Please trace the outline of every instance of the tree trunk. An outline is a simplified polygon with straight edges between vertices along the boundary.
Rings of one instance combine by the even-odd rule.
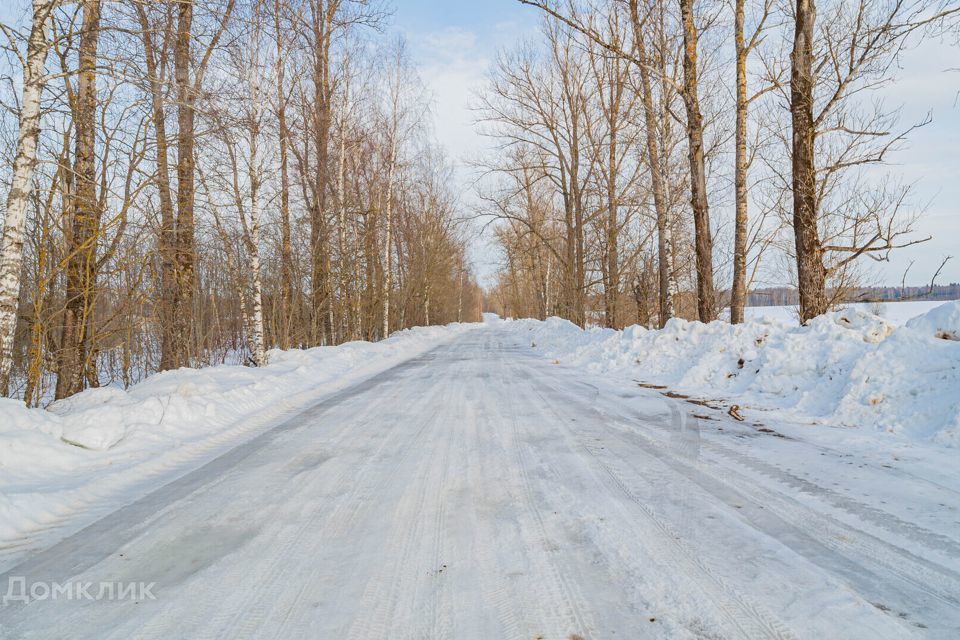
[[[619,318],[618,314],[620,281],[618,248],[619,234],[617,181],[617,120],[618,111],[613,105],[619,103],[619,97],[614,95],[616,88],[611,84],[611,102],[609,122],[610,130],[609,152],[608,157],[609,166],[607,178],[607,194],[606,259],[607,285],[605,289],[606,302],[605,307],[606,325],[610,328],[619,328]]]
[[[584,237],[583,202],[582,193],[580,189],[578,171],[571,171],[571,184],[574,206],[575,261],[573,290],[574,300],[574,322],[581,327],[586,327],[586,313],[584,301],[585,289],[585,260]],[[571,159],[572,167],[579,167],[579,161],[578,154],[574,153]],[[574,128],[574,141],[578,141],[579,137]]]
[[[274,5],[275,30],[277,54],[277,116],[280,171],[280,214],[281,236],[281,266],[280,271],[281,291],[279,343],[282,349],[289,349],[291,345],[291,328],[293,321],[293,259],[291,237],[289,198],[288,151],[287,145],[289,136],[286,118],[286,108],[284,58],[282,39],[280,0],[275,0]]]
[[[458,287],[457,310],[457,323],[462,323],[463,294],[464,267],[462,263],[458,265]]]
[[[395,176],[396,154],[396,143],[395,138],[391,143],[385,210],[385,263],[383,281],[382,302],[383,306],[382,333],[381,337],[386,339],[389,335],[390,321],[390,301],[393,282],[392,278],[393,262],[392,257],[393,213],[392,209],[393,201],[393,191]]]
[[[680,5],[684,36],[684,87],[683,96],[686,109],[691,188],[691,204],[693,212],[695,232],[695,248],[697,279],[697,301],[698,315],[701,322],[710,322],[716,319],[716,305],[713,283],[712,242],[706,186],[702,116],[700,110],[697,83],[697,32],[693,15],[693,0],[680,0]]]
[[[327,199],[330,118],[329,47],[323,44],[315,71],[315,90],[316,128],[315,133],[316,171],[314,195],[315,201],[311,211],[311,260],[312,272],[311,279],[314,328],[319,335],[314,336],[314,343],[328,342],[332,330],[327,305],[331,304],[329,293],[329,249],[327,245],[326,203]],[[322,41],[327,43],[329,36],[323,35]]]
[[[637,0],[631,0],[630,6],[634,37],[634,45],[639,62],[638,69],[641,82],[641,100],[644,114],[646,147],[651,176],[654,204],[658,230],[659,321],[661,329],[675,314],[674,302],[676,290],[676,282],[674,277],[672,231],[665,193],[663,169],[657,135],[657,122],[643,32],[637,8]]]
[[[44,66],[49,45],[48,34],[52,12],[58,0],[32,0],[32,25],[27,47],[26,64],[23,71],[23,84],[18,138],[12,173],[12,179],[7,198],[2,238],[0,238],[0,395],[8,395],[12,366],[23,258],[23,240],[27,207],[32,189],[39,134],[40,100],[44,82]]]
[[[155,179],[158,191],[161,225],[158,237],[158,250],[161,262],[160,287],[160,300],[157,308],[161,343],[159,368],[162,372],[176,367],[174,343],[175,303],[175,229],[173,201],[169,175],[169,162],[163,85],[166,75],[166,51],[156,51],[152,27],[141,4],[137,3],[136,8],[140,24],[150,90],[152,119],[154,127],[157,171]]]
[[[251,186],[250,225],[248,237],[248,251],[250,258],[252,297],[251,337],[253,357],[256,364],[259,368],[267,364],[266,351],[266,343],[263,312],[261,262],[259,252],[260,230],[259,195],[260,176],[256,175],[255,142],[257,136],[255,132],[251,136],[251,174],[249,178]]]
[[[746,268],[748,208],[747,197],[747,114],[748,104],[746,70],[747,51],[744,39],[744,0],[736,0],[735,11],[736,118],[735,127],[735,229],[732,284],[730,306],[730,320],[734,325],[743,322],[746,296]]]
[[[563,289],[563,304],[564,308],[561,315],[579,325],[576,313],[576,262],[577,258],[575,234],[575,227],[572,198],[565,187],[563,194],[564,205],[565,247],[564,257],[565,263]]]
[[[90,336],[88,330],[96,293],[97,247],[100,230],[100,214],[96,188],[95,145],[97,97],[96,76],[97,53],[100,27],[100,0],[86,0],[83,4],[83,22],[80,36],[78,86],[74,111],[75,145],[74,176],[75,191],[73,200],[72,219],[68,224],[71,228],[66,248],[68,258],[66,268],[66,296],[55,398],[60,399],[82,391],[87,374]]]
[[[261,367],[267,364],[266,349],[266,337],[263,308],[261,261],[260,254],[260,190],[263,180],[261,168],[258,162],[258,144],[260,140],[261,120],[263,110],[258,75],[253,73],[250,89],[249,140],[248,180],[250,193],[250,220],[249,229],[245,225],[243,230],[250,259],[252,308],[251,325],[252,334],[251,338],[253,358],[257,367]],[[254,40],[259,43],[260,27],[258,6],[255,10]],[[254,52],[260,52],[258,46]],[[243,203],[238,201],[238,208]]]
[[[825,272],[817,223],[816,174],[814,149],[815,133],[813,117],[813,99],[814,79],[812,66],[814,27],[816,12],[813,0],[797,0],[795,14],[795,35],[792,54],[791,83],[792,155],[793,218],[800,304],[800,322],[804,323],[826,311]]]
[[[352,296],[348,271],[347,244],[347,220],[346,173],[346,149],[347,119],[349,115],[349,89],[348,82],[344,84],[343,108],[340,120],[338,170],[337,188],[338,200],[337,226],[338,238],[338,263],[340,298],[343,319],[342,336],[344,340],[354,338],[350,320],[350,313]]]
[[[194,211],[195,189],[194,162],[194,105],[196,97],[192,87],[190,78],[193,0],[186,0],[179,3],[177,32],[174,53],[174,61],[178,108],[177,157],[177,211],[175,238],[174,330],[171,361],[174,366],[189,366],[191,354],[190,339],[192,326],[193,298],[195,283],[194,260]]]

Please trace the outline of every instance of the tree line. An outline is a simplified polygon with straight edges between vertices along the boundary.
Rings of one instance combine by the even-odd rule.
[[[5,41],[0,148],[7,186],[0,251],[0,392],[37,404],[109,383],[131,385],[152,372],[228,361],[265,365],[269,349],[331,345],[358,339],[377,340],[402,327],[478,319],[481,293],[466,258],[466,231],[457,215],[458,195],[451,186],[451,165],[432,137],[430,100],[402,39],[387,34],[388,9],[375,0],[124,0],[34,0],[20,22],[0,25]]]
[[[491,303],[504,314],[522,316],[560,315],[578,324],[662,326],[675,315],[712,322],[727,308],[731,323],[742,322],[749,291],[772,273],[796,285],[801,323],[822,314],[863,286],[869,260],[887,261],[892,251],[927,240],[914,234],[920,209],[911,197],[911,187],[881,168],[914,128],[930,122],[900,123],[898,109],[883,102],[881,90],[894,80],[902,52],[925,38],[942,36],[955,27],[960,4],[953,0],[732,0],[723,3],[686,0],[518,0],[541,12],[540,35],[501,54],[480,97],[478,121],[497,149],[478,164],[490,178],[482,189],[486,215],[493,217],[503,260]]]

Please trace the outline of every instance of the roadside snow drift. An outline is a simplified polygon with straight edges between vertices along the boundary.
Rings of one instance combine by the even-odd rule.
[[[356,342],[307,350],[271,351],[266,367],[219,366],[200,369],[183,369],[158,374],[126,391],[115,388],[92,389],[53,404],[49,409],[27,409],[21,401],[0,398],[0,566],[4,565],[3,547],[15,548],[17,539],[36,530],[56,527],[72,514],[85,510],[96,512],[136,498],[166,477],[172,478],[277,421],[282,416],[317,400],[322,396],[420,354],[468,329],[472,325],[452,325],[445,327],[418,328],[399,332],[379,343]]]
[[[706,324],[673,318],[662,331],[633,326],[620,331],[605,329],[583,329],[555,317],[545,321],[521,320],[509,323],[519,332],[528,334],[532,346],[547,357],[597,373],[610,373],[648,383],[665,385],[680,393],[732,401],[747,409],[776,410],[788,419],[876,430],[947,446],[960,446],[960,300],[938,306],[899,327],[875,315],[856,309],[830,313],[799,327],[765,317],[734,326],[721,321]]]

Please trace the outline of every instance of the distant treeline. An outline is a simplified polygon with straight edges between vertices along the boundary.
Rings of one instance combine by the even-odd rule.
[[[944,285],[903,287],[895,286],[885,286],[862,288],[852,292],[847,298],[848,302],[896,301],[916,300],[920,301],[953,300],[960,299],[960,283],[952,283]],[[788,287],[776,287],[772,288],[755,289],[749,293],[747,299],[747,306],[778,306],[797,305],[799,301],[798,290]]]

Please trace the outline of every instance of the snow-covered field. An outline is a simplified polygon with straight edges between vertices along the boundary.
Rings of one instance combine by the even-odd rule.
[[[184,369],[158,374],[126,391],[115,388],[91,389],[43,409],[27,409],[20,401],[0,398],[0,571],[16,558],[66,534],[182,473],[328,395],[417,355],[471,328],[471,324],[405,330],[380,343],[353,342],[336,347],[270,352],[268,366],[261,369],[227,365],[200,369]]]
[[[556,317],[546,321],[522,320],[511,323],[516,331],[526,332],[535,349],[552,359],[610,377],[669,387],[673,391],[704,399],[738,405],[743,416],[764,421],[783,420],[847,429],[855,437],[881,432],[895,439],[927,442],[955,448],[960,444],[960,301],[937,304],[908,302],[886,304],[886,317],[876,316],[858,305],[814,319],[804,328],[788,318],[789,308],[751,308],[746,323],[734,327],[722,321],[706,324],[674,319],[662,331],[633,326],[621,331],[598,329],[583,330]]]

